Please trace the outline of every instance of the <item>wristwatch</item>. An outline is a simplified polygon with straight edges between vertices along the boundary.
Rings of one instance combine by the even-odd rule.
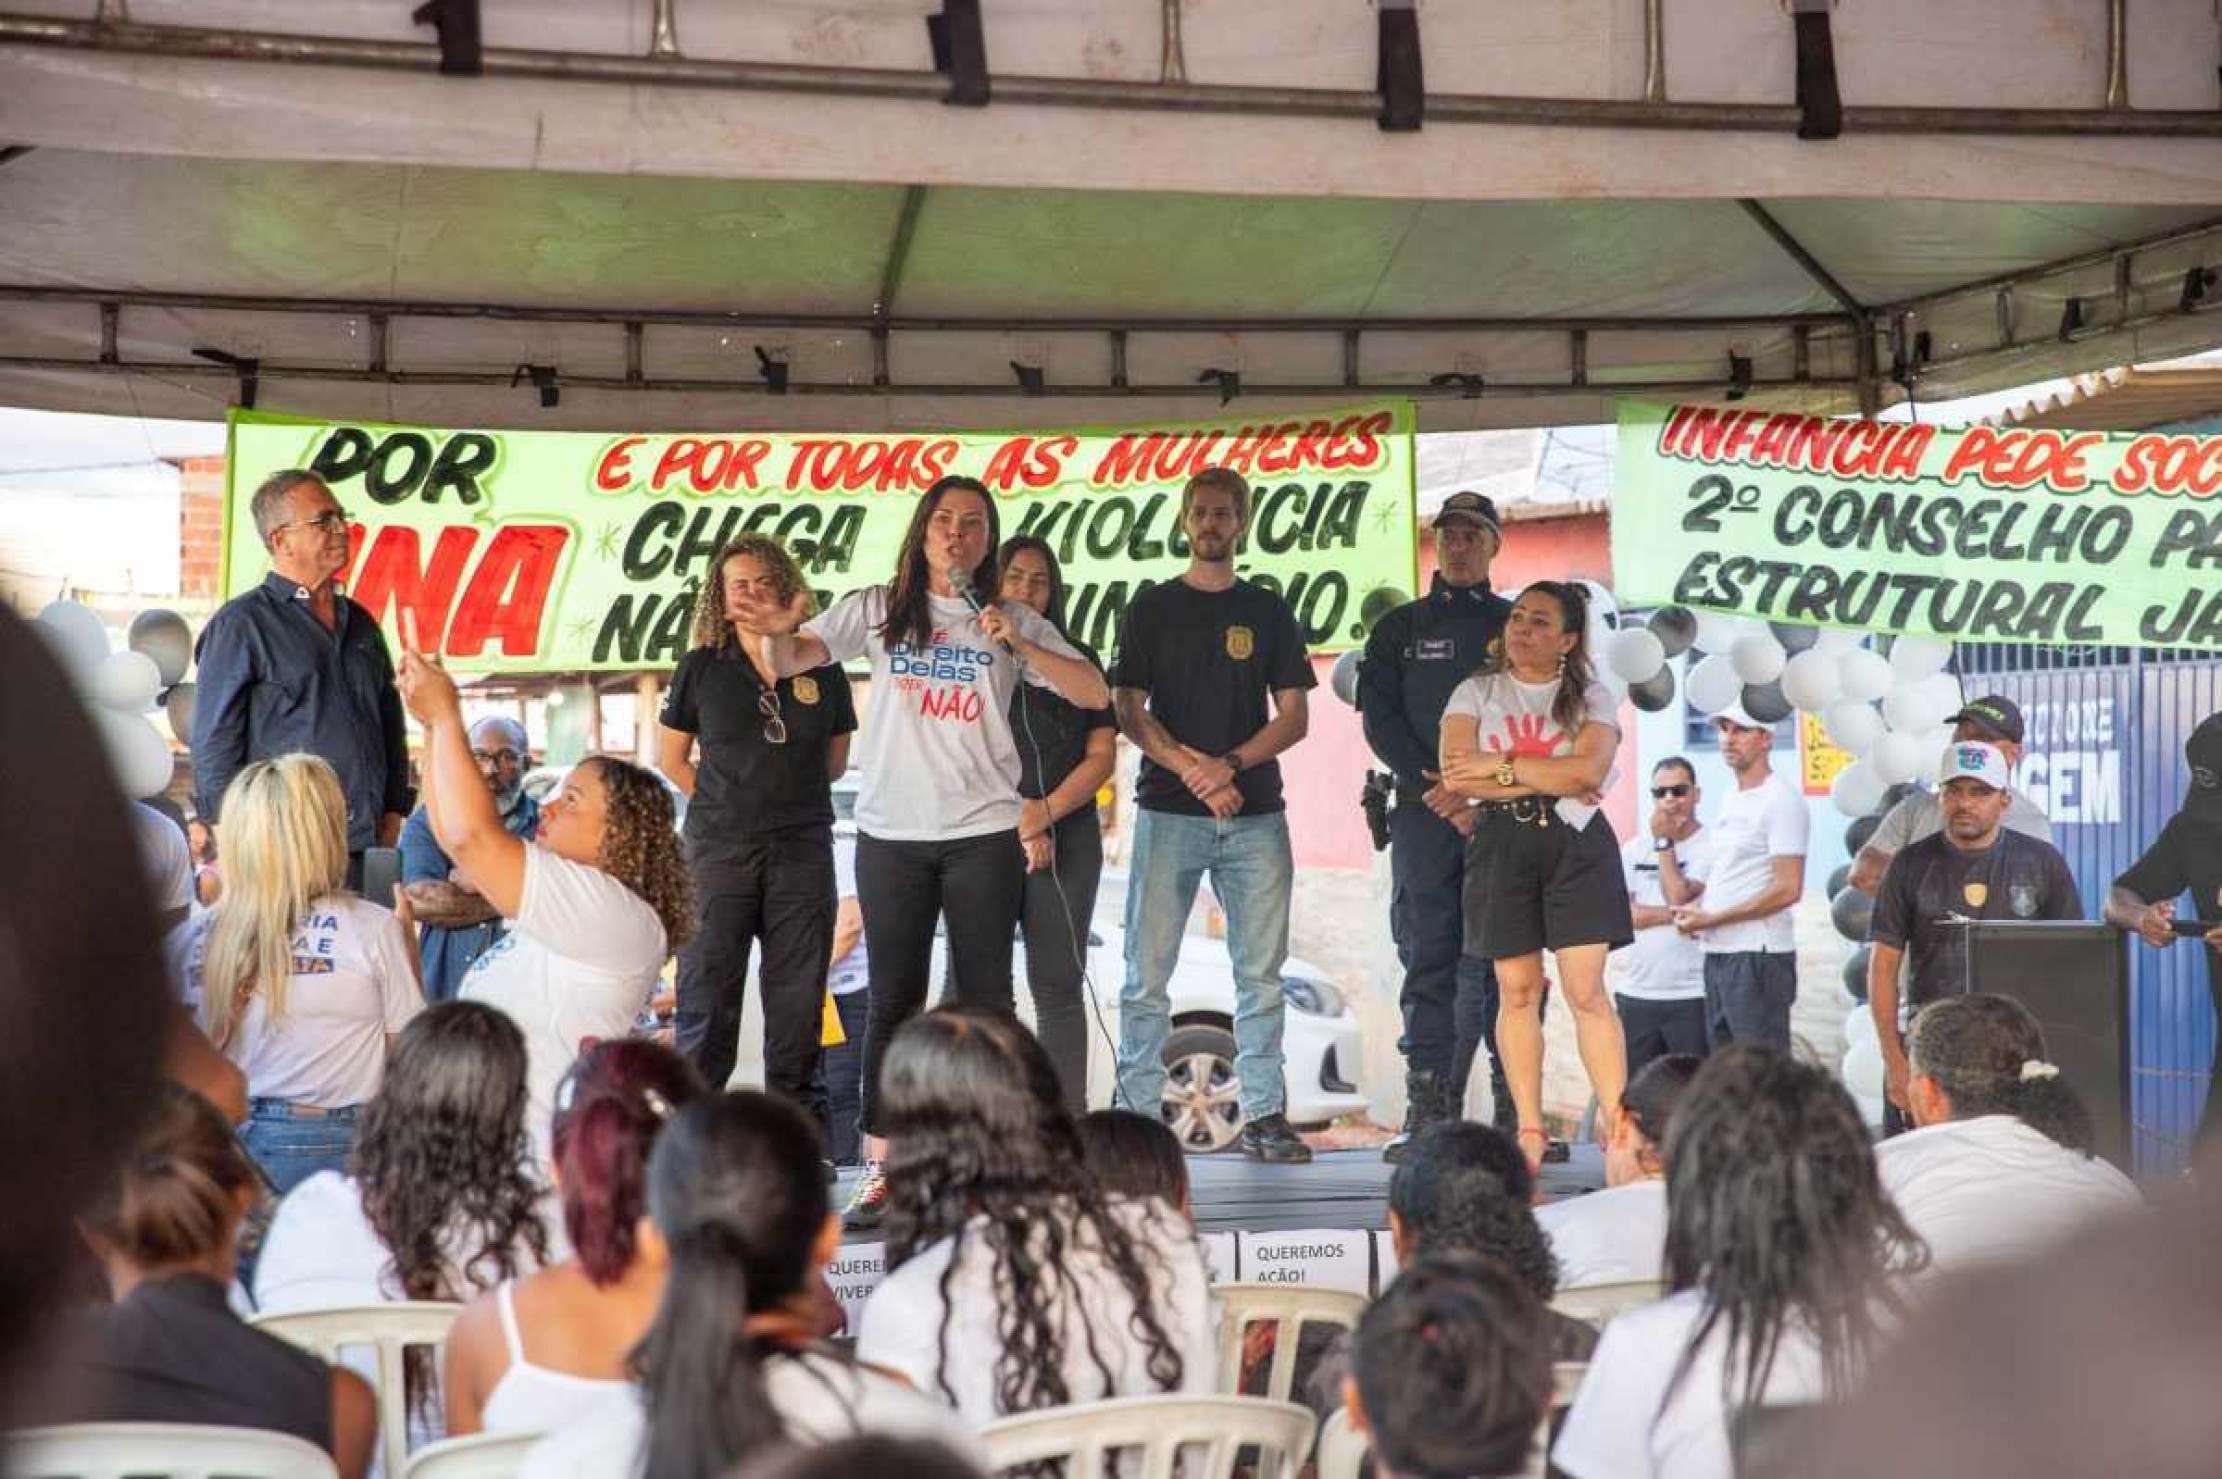
[[[1233,774],[1238,774],[1244,769],[1244,763],[1238,752],[1232,749],[1220,757]]]
[[[1654,852],[1671,852],[1675,845],[1673,839],[1663,836],[1654,836]]]
[[[1512,759],[1508,757],[1501,761],[1494,775],[1495,782],[1498,786],[1508,788],[1518,784]]]

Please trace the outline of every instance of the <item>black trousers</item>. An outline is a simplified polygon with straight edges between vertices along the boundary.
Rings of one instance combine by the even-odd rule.
[[[697,933],[678,954],[676,1042],[714,1089],[723,1090],[735,1067],[751,949],[757,947],[765,1031],[764,1056],[766,1089],[803,1107],[825,1126],[826,1102],[818,1077],[824,994],[837,904],[830,828],[737,844],[721,841],[714,857],[693,860],[698,912]]]
[[[1632,1081],[1637,1072],[1654,1058],[1674,1054],[1689,1054],[1703,1058],[1709,1050],[1706,1003],[1703,997],[1669,1000],[1641,998],[1616,993],[1614,998],[1622,1022],[1626,1047],[1627,1078]]]
[[[1052,829],[1055,867],[1025,875],[1021,925],[1026,947],[1027,982],[1034,1009],[1037,1033],[1056,1068],[1067,1110],[1077,1116],[1086,1110],[1088,1047],[1084,976],[1091,923],[1104,859],[1100,824],[1093,804],[1065,817]]]
[[[1398,1047],[1411,1069],[1434,1072],[1461,1094],[1479,1043],[1488,1042],[1493,1068],[1496,1058],[1494,1031],[1498,995],[1492,963],[1463,955],[1462,899],[1467,841],[1452,825],[1437,816],[1414,796],[1406,800],[1400,792],[1400,802],[1390,816],[1392,885],[1391,930],[1405,974],[1399,1001],[1404,1029]],[[1501,1068],[1493,1073],[1494,1083],[1502,1083]]]
[[[1015,829],[980,836],[942,841],[895,841],[859,834],[855,875],[868,952],[870,1009],[865,1036],[860,1127],[865,1134],[880,1134],[879,1069],[894,1033],[921,1010],[930,987],[935,923],[944,920],[956,1000],[967,1007],[1011,1013],[1014,1008],[1011,958],[1026,880],[1024,856]]]

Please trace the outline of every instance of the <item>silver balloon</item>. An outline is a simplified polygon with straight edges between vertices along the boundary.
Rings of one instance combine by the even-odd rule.
[[[128,630],[127,645],[130,650],[142,653],[154,660],[159,671],[161,684],[166,687],[177,684],[183,678],[191,663],[193,642],[190,630],[184,619],[173,611],[157,608],[143,611],[133,618]]]
[[[1662,664],[1656,673],[1650,677],[1628,685],[1628,699],[1641,711],[1654,713],[1666,710],[1674,701],[1676,693],[1674,674],[1671,664]]]
[[[189,748],[191,744],[197,687],[193,682],[182,682],[171,687],[163,700],[163,706],[172,732],[179,744]]]
[[[1820,629],[1812,626],[1786,622],[1768,622],[1769,629],[1786,653],[1793,655],[1814,647],[1819,640]]]
[[[1336,661],[1331,672],[1330,687],[1335,696],[1346,704],[1355,708],[1357,704],[1358,671],[1362,655],[1357,649],[1344,652]]]
[[[1741,704],[1750,716],[1764,724],[1773,724],[1788,716],[1793,710],[1793,706],[1785,695],[1779,680],[1760,684],[1746,684],[1742,691]]]
[[[1668,658],[1679,656],[1693,645],[1698,629],[1697,617],[1687,607],[1668,605],[1653,612],[1647,623],[1651,631],[1660,639]]]

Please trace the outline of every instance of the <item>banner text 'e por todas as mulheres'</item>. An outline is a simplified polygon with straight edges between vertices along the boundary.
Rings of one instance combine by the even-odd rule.
[[[625,434],[451,430],[233,413],[223,583],[227,597],[260,582],[268,565],[248,507],[255,486],[272,471],[303,466],[324,476],[350,517],[352,545],[342,584],[394,636],[406,608],[421,641],[464,671],[564,671],[669,667],[687,647],[698,588],[718,548],[743,531],[773,534],[795,555],[822,606],[849,590],[887,580],[918,496],[945,474],[975,476],[995,493],[1003,537],[1028,532],[1049,542],[1065,572],[1067,626],[1109,659],[1125,609],[1142,590],[1185,569],[1189,547],[1178,525],[1179,487],[1204,467],[1231,467],[1253,485],[1252,522],[1236,559],[1242,576],[1287,596],[1313,649],[1327,653],[1361,645],[1367,618],[1411,590],[1415,579],[1413,410],[1396,400],[1279,418],[1019,434]]]
[[[1621,409],[1612,533],[1616,594],[1622,603],[1677,603],[1782,621],[1978,641],[2222,649],[2222,437],[2161,433],[2119,434],[1982,426],[1963,430],[1713,406],[1664,407],[1630,402]]]

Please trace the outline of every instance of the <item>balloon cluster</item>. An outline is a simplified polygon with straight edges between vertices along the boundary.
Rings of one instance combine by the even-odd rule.
[[[170,745],[151,720],[151,710],[162,707],[180,744],[190,743],[194,684],[182,681],[192,658],[192,636],[183,618],[168,610],[147,610],[133,619],[124,651],[112,651],[106,627],[90,609],[69,600],[56,600],[41,611],[36,624],[88,709],[120,788],[130,797],[143,799],[161,793],[172,781],[174,766]]]

